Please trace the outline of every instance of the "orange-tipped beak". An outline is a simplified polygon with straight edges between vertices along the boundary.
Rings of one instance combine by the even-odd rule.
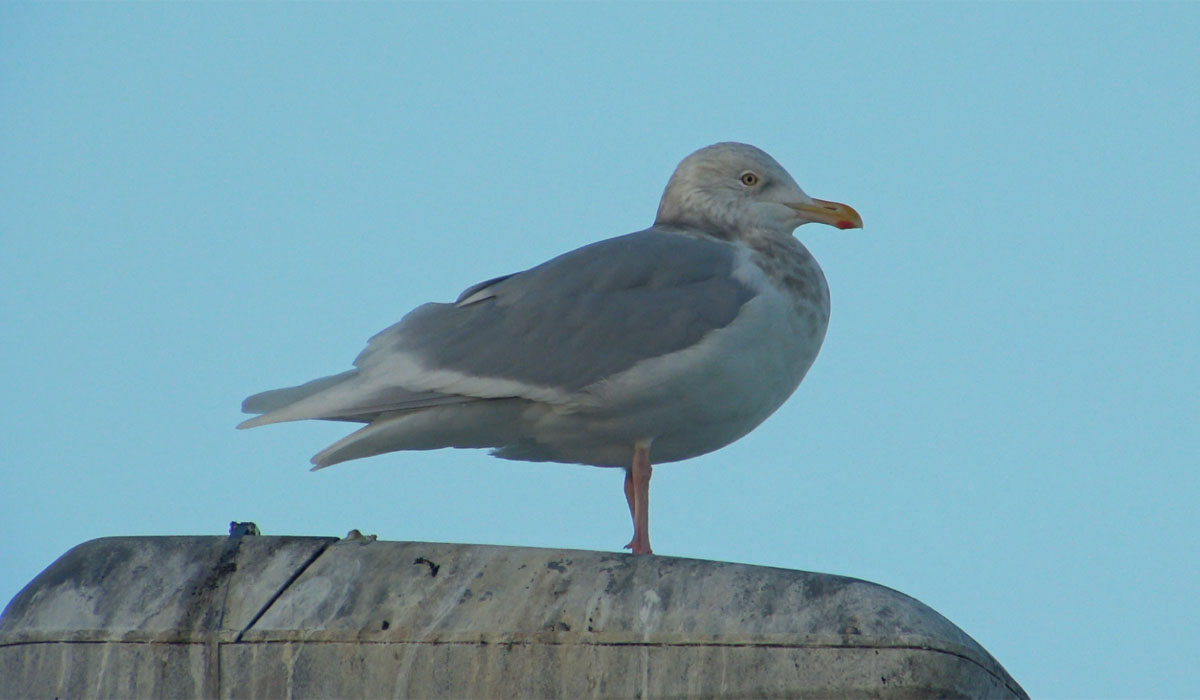
[[[836,202],[814,199],[811,204],[806,203],[786,205],[805,215],[809,220],[830,225],[842,229],[863,228],[862,218],[853,208],[848,205]]]

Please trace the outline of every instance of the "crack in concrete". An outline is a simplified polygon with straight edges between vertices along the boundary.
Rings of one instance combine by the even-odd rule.
[[[244,635],[259,621],[306,570],[318,559],[335,540],[323,543],[282,585],[238,633],[234,638],[233,643],[241,643]]]

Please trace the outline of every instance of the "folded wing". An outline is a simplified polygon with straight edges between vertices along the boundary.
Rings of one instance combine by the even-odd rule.
[[[374,336],[354,363],[356,369],[289,388],[265,392],[246,399],[243,411],[262,414],[238,427],[310,418],[370,422],[386,414],[492,399],[514,398],[553,403],[564,401],[589,386],[623,372],[643,360],[681,351],[699,342],[706,334],[729,325],[755,291],[732,275],[737,258],[732,245],[657,228],[588,245],[530,269],[469,287],[454,304],[430,303],[417,308],[398,323]]]

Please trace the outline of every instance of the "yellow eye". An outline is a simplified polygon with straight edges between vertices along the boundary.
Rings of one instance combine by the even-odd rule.
[[[742,184],[748,187],[758,184],[760,178],[758,175],[752,172],[744,172],[740,178]]]

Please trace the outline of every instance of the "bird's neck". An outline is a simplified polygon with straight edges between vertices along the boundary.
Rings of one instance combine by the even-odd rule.
[[[806,247],[792,235],[784,235],[771,231],[749,231],[739,237],[741,242],[752,250],[755,261],[777,288],[793,299],[799,309],[809,314],[815,310],[828,321],[830,304],[828,286],[822,270]]]
[[[702,191],[693,190],[676,197],[664,196],[655,221],[655,225],[697,230],[717,240],[734,241],[742,237],[743,233],[739,228],[745,217],[739,209],[720,204]]]

